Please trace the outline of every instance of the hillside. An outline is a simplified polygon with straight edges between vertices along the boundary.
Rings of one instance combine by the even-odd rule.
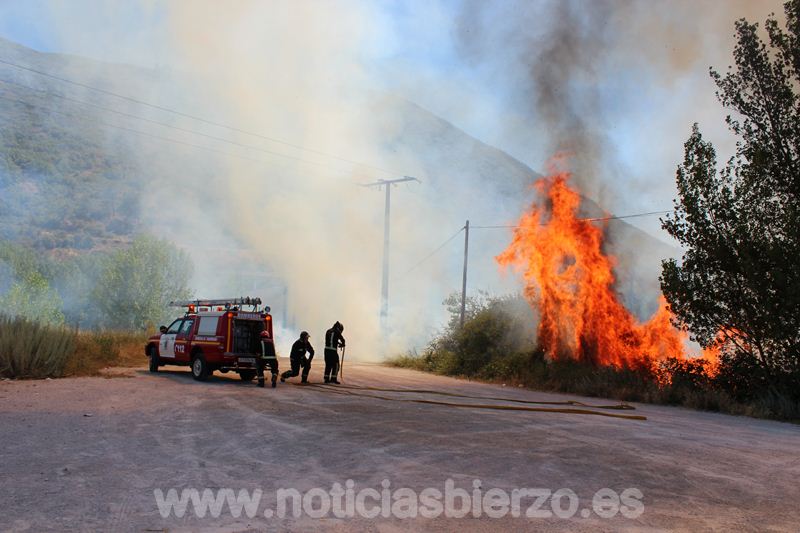
[[[137,226],[139,179],[134,160],[125,157],[126,149],[123,143],[110,139],[96,122],[97,111],[51,95],[74,96],[74,92],[55,81],[5,65],[0,65],[0,206],[0,237],[41,249],[64,253],[112,247],[126,241]],[[65,77],[86,63],[82,60],[53,54],[42,54],[0,39],[0,58]]]

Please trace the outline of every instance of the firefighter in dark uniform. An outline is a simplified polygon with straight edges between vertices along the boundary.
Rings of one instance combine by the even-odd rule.
[[[261,345],[261,352],[260,356],[256,358],[257,368],[258,387],[265,387],[264,368],[268,365],[271,371],[272,377],[271,379],[272,387],[275,388],[277,383],[278,369],[278,362],[274,343],[268,331],[265,330],[260,333]]]
[[[330,329],[326,331],[325,338],[325,349],[324,354],[325,362],[324,383],[340,384],[337,379],[339,368],[339,361],[338,348],[345,348],[345,340],[342,335],[344,328],[342,324],[337,321]]]
[[[302,374],[301,383],[307,383],[311,365],[314,355],[314,350],[309,341],[309,336],[308,332],[304,331],[300,333],[300,338],[293,343],[290,354],[290,359],[291,369],[285,372],[281,376],[281,382],[285,382],[288,377],[295,377],[299,375],[302,367]],[[306,353],[310,354],[306,359]]]

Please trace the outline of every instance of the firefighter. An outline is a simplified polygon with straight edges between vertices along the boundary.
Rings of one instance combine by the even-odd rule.
[[[308,332],[304,331],[300,333],[300,338],[293,343],[290,354],[290,359],[291,369],[283,373],[280,378],[282,383],[289,377],[295,377],[299,375],[302,367],[302,374],[301,383],[307,383],[311,365],[314,355],[314,350],[309,341],[309,336]],[[305,356],[308,352],[308,357]]]
[[[345,348],[345,340],[342,335],[344,328],[342,324],[337,321],[330,329],[326,331],[325,338],[325,362],[324,383],[339,384],[337,377],[339,369],[339,361],[338,348]]]
[[[263,388],[265,385],[264,371],[265,365],[269,365],[271,372],[271,383],[273,388],[276,388],[278,373],[278,362],[274,343],[268,331],[265,330],[260,333],[261,343],[261,355],[256,358],[257,370],[258,386]]]

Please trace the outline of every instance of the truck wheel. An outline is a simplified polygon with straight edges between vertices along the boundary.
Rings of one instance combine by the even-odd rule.
[[[192,360],[191,368],[191,372],[194,379],[200,381],[206,381],[209,375],[208,366],[202,354],[197,354]]]
[[[148,351],[149,353],[149,371],[152,373],[158,372],[159,364],[159,358],[155,347],[151,346]]]
[[[249,382],[253,380],[256,376],[256,372],[252,370],[242,370],[239,372],[240,378],[244,381]]]

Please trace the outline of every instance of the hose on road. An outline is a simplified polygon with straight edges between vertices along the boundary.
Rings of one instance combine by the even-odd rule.
[[[412,393],[430,394],[461,398],[465,398],[483,400],[502,401],[526,404],[557,405],[568,405],[582,407],[601,409],[628,410],[636,410],[633,406],[623,403],[611,405],[598,405],[588,404],[574,400],[560,401],[536,401],[497,397],[474,396],[448,392],[422,389],[411,389],[405,388],[401,389],[364,386],[338,385],[337,388],[383,392]]]
[[[621,414],[599,411],[584,408],[570,407],[559,408],[518,406],[510,405],[480,404],[459,403],[413,398],[395,398],[373,394],[363,394],[352,390],[340,389],[341,386],[328,386],[316,384],[310,384],[305,386],[317,390],[335,394],[354,396],[398,402],[445,406],[449,407],[514,411],[562,413],[601,416],[634,420],[647,420],[646,416]],[[576,405],[576,403],[564,402],[536,402],[561,405]],[[595,406],[588,406],[604,409],[609,407]],[[409,392],[409,389],[399,389],[403,392]],[[459,395],[468,398],[482,398]],[[424,391],[428,393],[437,393],[433,391]],[[449,395],[455,393],[443,393]]]

